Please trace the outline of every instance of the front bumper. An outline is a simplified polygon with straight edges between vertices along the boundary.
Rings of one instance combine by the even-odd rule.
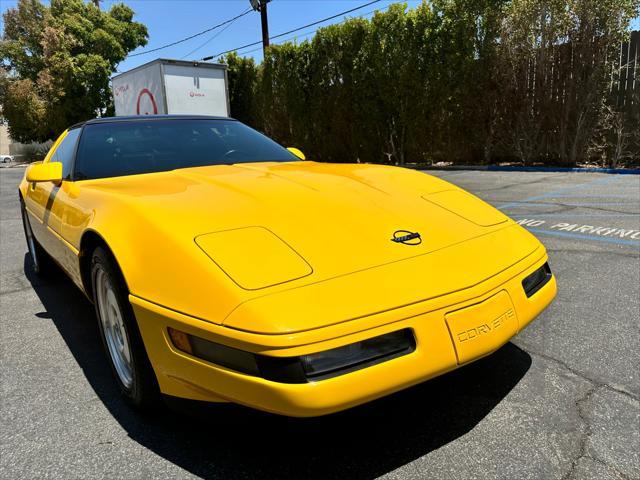
[[[546,253],[537,250],[538,256],[532,255],[492,278],[464,291],[466,300],[459,301],[461,292],[374,315],[370,317],[310,331],[283,335],[263,335],[228,328],[178,313],[131,295],[130,297],[148,355],[164,394],[197,400],[234,402],[269,412],[293,416],[318,416],[345,409],[383,396],[440,375],[491,353],[507,342],[550,304],[556,293],[555,276],[528,298],[522,287],[523,279],[544,265],[547,260]],[[168,326],[211,341],[258,354],[285,357],[304,355],[334,348],[405,328],[412,329],[417,346],[412,353],[375,365],[331,378],[302,384],[284,384],[233,371],[186,354],[173,346],[167,332]]]

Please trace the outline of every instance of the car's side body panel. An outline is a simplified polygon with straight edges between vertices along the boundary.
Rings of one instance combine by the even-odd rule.
[[[28,183],[24,178],[19,187],[20,194],[30,219],[34,235],[42,246],[80,288],[84,289],[81,277],[79,259],[79,242],[74,243],[68,233],[69,201],[77,190],[75,183],[64,179],[59,185],[49,182]],[[68,130],[65,130],[54,143],[42,163],[50,162],[58,148],[68,134]]]
[[[76,274],[77,269],[74,252],[70,250],[68,245],[61,236],[63,220],[63,204],[61,200],[64,195],[60,193],[70,186],[64,182],[59,185],[49,182],[28,183],[24,179],[19,187],[21,197],[24,201],[34,235],[38,241],[57,263],[59,263],[74,280],[78,278]],[[65,130],[54,143],[42,163],[49,162],[59,146],[67,135],[69,130]]]

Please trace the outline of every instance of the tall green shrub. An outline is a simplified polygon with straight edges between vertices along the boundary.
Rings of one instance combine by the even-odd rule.
[[[631,100],[622,112],[611,105],[609,92],[620,57],[617,53],[631,18],[638,10],[638,0],[433,0],[408,10],[404,4],[396,4],[366,20],[357,18],[319,29],[311,41],[270,46],[260,66],[231,54],[226,60],[230,67],[232,113],[287,145],[299,146],[315,160],[345,162],[430,162],[485,163],[499,161],[541,162],[571,164],[593,158],[615,158],[617,162],[640,157],[640,153],[627,152],[637,144],[632,123],[637,117]]]

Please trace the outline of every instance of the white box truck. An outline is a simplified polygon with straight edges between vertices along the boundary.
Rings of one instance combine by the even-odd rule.
[[[157,59],[112,78],[112,89],[116,116],[162,114],[191,114],[221,116],[230,116],[229,107],[227,65],[220,64],[164,59]]]

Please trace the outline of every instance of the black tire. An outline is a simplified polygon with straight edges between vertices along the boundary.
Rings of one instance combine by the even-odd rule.
[[[53,264],[52,260],[33,235],[30,221],[23,201],[21,199],[20,203],[23,226],[26,241],[29,255],[34,272],[41,277],[45,277],[50,274]]]
[[[113,257],[105,248],[97,247],[93,252],[91,258],[91,278],[94,304],[99,330],[105,353],[111,367],[112,372],[121,393],[128,403],[139,410],[148,411],[155,411],[162,403],[156,377],[147,355],[131,305],[128,299],[128,291],[123,277]],[[108,328],[109,321],[101,311],[101,305],[104,305],[104,295],[98,293],[97,289],[104,285],[105,280],[111,283],[110,290],[114,295],[111,299],[110,308],[114,306],[113,301],[117,303],[122,321],[118,324],[124,328],[124,332],[116,328]],[[109,341],[113,342],[114,330],[128,341],[130,355],[126,366],[130,367],[130,381],[125,381],[118,369],[118,355],[110,350]]]

